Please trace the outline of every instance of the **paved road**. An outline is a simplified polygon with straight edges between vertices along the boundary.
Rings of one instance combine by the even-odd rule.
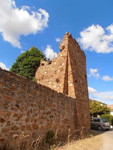
[[[100,133],[103,139],[103,143],[101,147],[100,146],[100,150],[113,150],[113,130],[109,130],[111,131],[104,131],[106,132],[102,131],[98,132]]]

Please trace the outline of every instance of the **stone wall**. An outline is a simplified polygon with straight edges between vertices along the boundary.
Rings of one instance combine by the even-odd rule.
[[[75,98],[76,118],[78,125],[77,125],[79,130],[86,130],[90,128],[89,102],[88,91],[87,79],[86,64],[86,57],[84,53],[81,49],[76,40],[68,33],[67,32],[63,38],[63,41],[60,43],[59,47],[60,51],[57,58],[53,59],[50,61],[41,61],[40,67],[38,68],[36,72],[36,76],[37,82],[43,85],[50,87],[50,88],[68,95],[74,98]]]
[[[31,135],[33,139],[36,139],[39,135],[41,136],[45,136],[47,132],[48,131],[52,130],[55,132],[57,129],[57,133],[62,136],[67,134],[69,129],[72,134],[73,134],[76,129],[76,125],[77,121],[75,115],[75,99],[66,95],[57,92],[49,88],[36,83],[25,78],[4,70],[0,69],[0,142],[4,142],[6,138],[9,138],[9,140],[15,135],[13,134],[18,134],[24,131],[26,133]]]
[[[28,134],[31,135],[32,139],[36,139],[40,136],[44,137],[47,132],[51,130],[55,132],[60,136],[66,136],[69,132],[74,135],[75,131],[79,131],[79,135],[84,136],[90,129],[90,123],[89,102],[87,81],[86,64],[86,58],[84,52],[80,48],[80,47],[74,38],[68,33],[66,33],[59,47],[60,51],[57,58],[49,61],[41,61],[40,66],[36,72],[36,79],[38,80],[38,84],[25,78],[4,70],[0,69],[0,141],[4,142],[6,138],[10,137],[10,140],[15,134],[19,134],[23,131]]]

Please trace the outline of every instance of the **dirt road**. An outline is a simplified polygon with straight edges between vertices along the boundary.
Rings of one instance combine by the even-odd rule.
[[[100,148],[100,150],[113,150],[113,130],[109,130],[111,131],[101,132],[102,134],[101,135],[103,140],[102,144]]]
[[[83,139],[71,142],[72,143],[68,143],[63,146],[55,148],[54,150],[100,150],[100,146],[101,147],[103,143],[103,139],[101,135],[101,133],[99,133],[96,131],[92,131],[92,134],[91,132],[90,137]]]
[[[97,134],[89,138],[88,138],[81,140],[76,141],[65,145],[62,147],[60,147],[54,150],[113,150],[113,130],[107,131],[101,131],[93,130],[95,131],[91,130],[96,133],[97,133]]]

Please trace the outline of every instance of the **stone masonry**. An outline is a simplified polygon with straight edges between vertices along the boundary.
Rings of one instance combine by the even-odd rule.
[[[45,137],[47,132],[52,130],[53,132],[57,132],[57,136],[67,136],[69,132],[71,136],[79,131],[79,135],[84,136],[90,129],[89,103],[87,81],[86,64],[86,60],[84,52],[80,48],[80,47],[74,38],[68,33],[66,33],[63,39],[63,42],[60,43],[60,52],[58,55],[58,57],[50,61],[41,61],[40,66],[36,72],[36,77],[39,83],[36,83],[25,78],[5,70],[0,69],[0,145],[4,143],[4,142],[8,140],[12,140],[14,135],[22,133],[23,131],[31,136],[32,140],[36,140],[39,136]]]
[[[39,136],[44,137],[45,137],[47,132],[52,130],[54,132],[58,131],[57,132],[58,136],[67,136],[69,129],[71,134],[74,134],[76,129],[75,126],[76,121],[75,118],[75,99],[53,90],[49,88],[36,83],[25,78],[17,75],[13,73],[0,69],[0,147],[3,142],[4,142],[8,140],[12,140],[14,136],[23,132],[24,132],[32,137],[31,141],[32,143],[32,140],[36,140]]]
[[[72,97],[75,98],[76,118],[78,125],[77,123],[77,128],[79,128],[81,130],[80,128],[84,129],[89,128],[90,124],[89,113],[89,106],[88,87],[87,82],[86,63],[86,58],[84,53],[74,38],[68,33],[67,32],[63,38],[63,42],[60,43],[59,47],[60,51],[57,58],[53,59],[50,61],[41,61],[40,67],[38,68],[36,72],[36,76],[37,82],[43,85],[50,87],[50,88],[62,93],[63,93]]]

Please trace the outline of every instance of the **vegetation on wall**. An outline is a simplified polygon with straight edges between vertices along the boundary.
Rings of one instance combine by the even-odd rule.
[[[55,133],[52,131],[48,131],[46,135],[46,143],[51,144],[54,139]]]
[[[108,106],[100,102],[96,101],[90,100],[90,114],[94,116],[105,114],[110,114],[111,111],[110,108],[106,107]]]
[[[10,70],[12,72],[23,76],[29,79],[33,80],[35,75],[36,69],[39,67],[41,59],[45,59],[45,57],[42,53],[41,51],[34,47],[33,47],[29,50],[31,51],[26,51],[26,52],[21,54],[16,60],[16,61],[12,66]]]

